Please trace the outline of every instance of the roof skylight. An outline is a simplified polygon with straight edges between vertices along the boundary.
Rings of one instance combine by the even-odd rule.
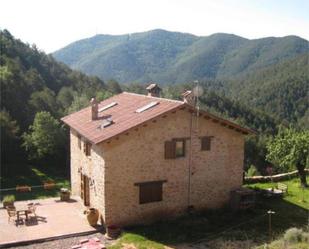
[[[109,117],[103,120],[103,121],[98,128],[101,129],[103,129],[113,124],[113,122],[112,117]]]
[[[159,104],[159,102],[155,101],[152,102],[140,108],[135,111],[136,113],[140,113],[145,111]]]
[[[100,108],[98,111],[101,112],[110,108],[118,104],[117,102],[113,102],[109,104]]]

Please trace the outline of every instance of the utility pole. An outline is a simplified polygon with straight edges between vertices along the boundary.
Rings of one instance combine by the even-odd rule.
[[[271,210],[270,210],[268,211],[267,212],[267,213],[269,217],[269,243],[271,243],[272,239],[272,227],[271,218],[272,214],[275,214],[275,212]]]

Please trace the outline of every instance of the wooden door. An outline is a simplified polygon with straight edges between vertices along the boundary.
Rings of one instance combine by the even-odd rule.
[[[82,198],[85,206],[89,206],[90,204],[90,197],[89,182],[89,178],[85,175],[81,174],[81,192],[80,190],[81,200]]]
[[[84,204],[85,206],[89,206],[90,204],[90,197],[89,182],[89,178],[86,176],[84,176]]]
[[[81,172],[80,177],[81,175],[81,182],[80,191],[80,195],[81,199],[85,200],[84,199],[84,176]]]

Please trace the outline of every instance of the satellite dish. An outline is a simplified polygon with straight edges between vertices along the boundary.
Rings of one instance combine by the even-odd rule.
[[[204,91],[202,87],[198,85],[194,87],[193,90],[193,94],[195,97],[199,97],[203,95]]]

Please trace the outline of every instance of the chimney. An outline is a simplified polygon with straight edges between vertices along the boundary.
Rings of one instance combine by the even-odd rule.
[[[98,104],[95,98],[92,98],[90,102],[91,104],[91,120],[95,120],[98,119]]]
[[[155,83],[151,83],[146,89],[148,90],[148,96],[156,97],[160,97],[161,88],[156,84]]]
[[[188,104],[192,106],[195,106],[195,100],[193,92],[190,90],[185,91],[183,94],[182,92],[183,102]]]

